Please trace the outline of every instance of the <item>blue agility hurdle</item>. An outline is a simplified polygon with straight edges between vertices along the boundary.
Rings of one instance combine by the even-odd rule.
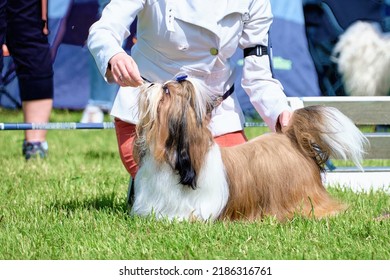
[[[115,128],[114,122],[92,123],[88,123],[66,122],[57,122],[55,123],[0,123],[0,130],[70,130],[93,129],[111,129]]]
[[[92,123],[88,123],[66,122],[57,122],[55,123],[0,123],[0,130],[65,130],[100,129],[114,129],[115,127],[114,122]],[[248,122],[244,124],[244,127],[263,127],[267,125],[264,123],[256,122]]]

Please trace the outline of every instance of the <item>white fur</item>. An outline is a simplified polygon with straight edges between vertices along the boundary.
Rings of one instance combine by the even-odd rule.
[[[205,162],[198,176],[197,187],[195,190],[187,186],[179,186],[179,177],[167,163],[156,163],[152,156],[146,155],[144,158],[135,180],[135,201],[132,210],[132,214],[136,214],[142,216],[147,216],[154,213],[157,218],[167,218],[171,220],[175,218],[179,220],[199,219],[200,220],[217,219],[226,205],[229,194],[229,189],[219,148],[217,144],[214,144],[206,156]]]
[[[321,131],[325,131],[326,133],[321,134],[322,140],[326,142],[332,149],[332,156],[337,158],[350,159],[353,161],[356,166],[362,169],[361,162],[365,150],[365,146],[368,144],[368,140],[348,117],[341,113],[338,109],[331,107],[322,107],[322,114],[325,119],[323,126],[319,128]]]
[[[346,91],[349,95],[360,96],[376,96],[387,95],[390,89],[390,36],[382,33],[371,23],[361,21],[357,21],[346,30],[340,37],[338,42],[335,46],[333,53],[335,60],[338,64],[338,69],[343,78]]]

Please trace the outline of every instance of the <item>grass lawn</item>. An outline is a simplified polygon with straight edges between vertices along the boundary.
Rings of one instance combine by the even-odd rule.
[[[195,223],[158,221],[143,218],[131,217],[127,214],[125,199],[129,177],[120,162],[114,130],[52,130],[48,132],[50,154],[47,159],[26,162],[21,154],[23,131],[0,131],[0,259],[19,260],[51,259],[100,260],[135,259],[148,260],[152,259],[229,260],[241,259],[298,260],[305,259],[324,260],[363,259],[390,260],[390,219],[376,219],[381,215],[390,212],[390,201],[388,192],[384,191],[357,194],[336,186],[328,190],[335,196],[351,206],[344,214],[329,219],[319,220],[297,218],[285,223],[280,223],[271,218],[256,223],[236,222]],[[52,115],[52,122],[78,122],[82,113],[56,110]],[[22,112],[0,109],[0,122],[22,122]]]

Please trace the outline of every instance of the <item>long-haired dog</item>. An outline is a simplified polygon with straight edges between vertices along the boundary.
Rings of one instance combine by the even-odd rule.
[[[238,219],[257,220],[267,216],[273,216],[280,220],[299,215],[314,217],[322,217],[335,214],[346,208],[343,204],[330,197],[323,185],[321,178],[321,173],[324,163],[330,155],[352,159],[358,166],[364,152],[365,138],[353,123],[337,109],[319,106],[308,107],[295,111],[288,126],[281,132],[265,134],[246,143],[234,147],[222,148],[215,143],[208,127],[212,103],[207,96],[198,91],[191,79],[182,81],[170,81],[163,84],[152,84],[144,85],[139,98],[139,110],[140,120],[137,126],[137,138],[133,151],[140,168],[135,179],[135,195],[131,213],[136,215],[147,216],[151,214],[159,218],[186,220],[198,219],[203,220],[234,220]]]
[[[333,51],[333,55],[338,65],[338,71],[342,76],[346,91],[349,95],[358,96],[386,96],[390,91],[390,35],[383,33],[371,23],[362,21],[358,21],[353,24],[340,36],[339,40],[335,46]]]

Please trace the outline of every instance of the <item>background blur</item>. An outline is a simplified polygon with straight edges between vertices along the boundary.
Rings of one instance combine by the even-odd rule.
[[[288,96],[345,95],[335,66],[330,57],[331,51],[339,36],[354,22],[358,20],[367,20],[378,23],[383,32],[388,31],[389,21],[389,0],[330,0],[326,1],[310,0],[271,0],[272,7],[275,19],[270,32],[273,56],[272,60],[273,64],[274,76],[281,81]],[[75,110],[83,110],[87,104],[90,93],[90,73],[88,69],[89,53],[85,43],[88,33],[88,27],[98,19],[98,0],[49,0],[49,12],[50,42],[52,46],[54,62],[54,82],[55,86],[54,107]],[[17,78],[12,74],[12,57],[5,57],[5,69],[3,69],[3,88],[0,98],[0,106],[8,108],[18,108],[20,104],[17,82]],[[246,95],[241,88],[237,87],[243,109],[247,116],[255,112]],[[239,68],[242,64],[241,56],[243,51],[238,50],[234,58]],[[127,42],[126,49],[129,53],[133,41],[131,37]],[[236,84],[240,85],[239,76]],[[133,34],[136,26],[133,26]]]

